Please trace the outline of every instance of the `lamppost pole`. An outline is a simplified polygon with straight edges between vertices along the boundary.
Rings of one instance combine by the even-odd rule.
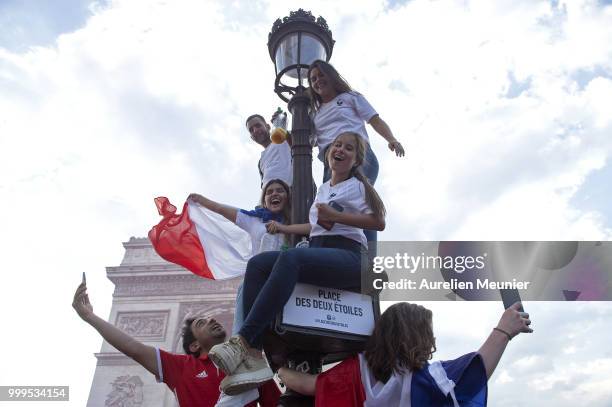
[[[298,89],[298,91],[289,102],[288,107],[292,115],[292,126],[291,130],[292,142],[293,175],[292,198],[292,223],[308,223],[308,213],[313,201],[312,154],[312,147],[310,143],[310,138],[312,131],[311,120],[308,114],[309,104],[309,98],[302,89]],[[293,240],[298,240],[296,236]]]

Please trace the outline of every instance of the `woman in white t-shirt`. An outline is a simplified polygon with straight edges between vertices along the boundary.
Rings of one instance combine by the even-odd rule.
[[[319,159],[324,162],[325,167],[323,182],[327,181],[331,175],[329,167],[324,159],[327,148],[338,135],[348,132],[356,133],[366,142],[366,151],[361,170],[373,186],[377,177],[379,168],[378,161],[370,146],[368,134],[364,123],[369,123],[388,143],[388,147],[399,157],[404,155],[404,150],[401,144],[394,136],[390,128],[387,124],[374,109],[362,94],[353,91],[347,82],[330,63],[320,60],[316,60],[309,67],[308,76],[314,125],[314,131],[319,149]]]
[[[226,394],[237,394],[257,386],[272,377],[272,372],[263,359],[261,353],[263,332],[288,300],[297,282],[343,289],[360,288],[362,262],[366,260],[366,239],[362,229],[384,230],[385,224],[385,210],[383,202],[359,169],[365,157],[365,146],[361,137],[354,133],[345,133],[335,138],[326,156],[332,173],[330,180],[320,186],[309,214],[309,223],[304,224],[286,225],[273,221],[267,224],[268,232],[303,235],[310,235],[310,248],[291,248],[283,252],[267,252],[258,254],[249,260],[245,276],[243,296],[246,319],[240,331],[228,341],[212,348],[208,356],[228,375],[220,385]]]
[[[379,168],[378,160],[371,147],[365,123],[369,123],[375,131],[387,141],[389,149],[399,157],[404,156],[404,150],[401,144],[394,136],[390,128],[361,93],[353,91],[347,82],[332,65],[322,60],[316,60],[310,66],[308,72],[308,79],[310,88],[311,108],[313,113],[314,133],[319,149],[319,157],[324,163],[323,183],[331,178],[331,172],[328,164],[324,159],[327,150],[331,143],[338,135],[348,132],[356,133],[362,138],[366,146],[366,151],[361,170],[373,186],[378,176]],[[365,229],[366,241],[373,242],[377,241],[377,231]],[[373,246],[371,255],[375,256],[375,246]]]
[[[245,231],[250,235],[252,247],[252,256],[267,251],[278,251],[285,242],[284,235],[267,233],[266,224],[272,222],[279,224],[289,223],[291,211],[290,196],[290,187],[283,181],[279,179],[274,179],[267,182],[262,191],[260,199],[261,207],[251,211],[240,209],[213,201],[199,194],[191,193],[188,198],[210,210],[221,215]],[[232,333],[238,333],[244,321],[243,292],[243,283],[238,288]]]

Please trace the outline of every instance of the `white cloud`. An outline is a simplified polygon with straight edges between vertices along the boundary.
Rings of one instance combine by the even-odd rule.
[[[301,5],[295,1],[219,2],[208,1],[162,2],[116,0],[105,7],[94,7],[92,16],[81,29],[50,39],[53,45],[14,52],[0,48],[0,208],[6,216],[0,238],[5,269],[0,295],[3,309],[20,308],[20,313],[6,313],[4,325],[20,333],[26,319],[40,315],[37,330],[45,333],[44,347],[61,354],[72,372],[56,373],[51,362],[36,375],[21,369],[0,372],[0,383],[45,383],[51,373],[71,385],[73,405],[84,405],[90,381],[82,372],[93,372],[92,351],[97,351],[101,340],[69,310],[73,287],[87,270],[91,298],[101,316],[107,316],[113,287],[104,277],[104,266],[119,264],[123,252],[119,242],[144,234],[158,219],[152,198],[167,194],[176,205],[195,190],[223,202],[248,207],[257,200],[259,182],[256,167],[260,149],[248,139],[243,118],[256,111],[267,115],[283,104],[273,93],[273,66],[266,47],[267,34],[274,19]],[[560,2],[554,7],[546,1],[412,1],[387,10],[384,2],[312,2],[312,13],[325,16],[337,41],[332,60],[349,82],[368,98],[407,148],[407,158],[395,158],[376,134],[369,132],[382,167],[377,185],[389,209],[388,228],[379,238],[386,240],[447,239],[610,239],[612,226],[599,212],[577,208],[570,201],[591,173],[611,163],[612,97],[612,14],[593,1]],[[609,404],[609,361],[612,356],[603,341],[611,313],[608,304],[563,304],[564,316],[558,313],[558,304],[530,306],[539,312],[536,333],[511,344],[491,385],[491,399],[512,406],[519,396],[529,405],[572,405],[572,395],[588,393],[593,406]],[[478,347],[498,317],[499,304],[434,304],[440,357],[451,357]],[[21,366],[24,358],[13,349],[36,349],[40,346],[19,334],[7,338],[0,357],[9,366]],[[538,384],[531,394],[515,390],[529,382]],[[559,374],[571,375],[578,383],[556,380]],[[600,373],[589,374],[582,365]],[[321,167],[315,162],[318,182]],[[574,374],[562,366],[575,366]]]
[[[541,363],[541,357],[540,357],[536,355],[531,355],[519,359],[515,361],[512,365],[517,368],[523,369],[527,368],[531,368],[535,366],[536,364]]]
[[[495,381],[495,383],[500,383],[498,384],[502,385],[513,382],[515,379],[511,376],[507,370],[501,370]]]

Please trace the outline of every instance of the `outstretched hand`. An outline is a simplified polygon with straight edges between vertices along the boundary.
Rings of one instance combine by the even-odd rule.
[[[72,305],[75,310],[80,317],[84,320],[86,320],[93,315],[93,307],[90,302],[86,291],[87,289],[86,283],[81,283],[78,287],[75,293]]]
[[[504,312],[497,326],[497,328],[506,332],[512,337],[516,336],[520,333],[532,333],[533,329],[530,328],[531,321],[528,313],[519,311],[521,304],[520,302],[516,302]]]
[[[401,157],[405,156],[405,152],[403,147],[399,141],[395,140],[396,141],[390,142],[388,143],[388,147],[391,151],[395,152],[396,156]]]
[[[202,195],[195,193],[191,193],[188,197],[187,199],[197,203],[201,205],[204,200],[204,198]]]

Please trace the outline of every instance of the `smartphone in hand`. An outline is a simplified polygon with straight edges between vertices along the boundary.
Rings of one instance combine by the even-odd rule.
[[[329,221],[325,221],[317,219],[317,224],[327,230],[331,230],[336,222]],[[334,209],[340,212],[342,212],[344,209],[341,205],[334,201],[331,201],[327,204]]]
[[[521,302],[519,291],[516,289],[500,289],[500,293],[503,301],[504,309],[507,309],[515,303],[517,302]],[[518,312],[524,312],[522,304]]]

